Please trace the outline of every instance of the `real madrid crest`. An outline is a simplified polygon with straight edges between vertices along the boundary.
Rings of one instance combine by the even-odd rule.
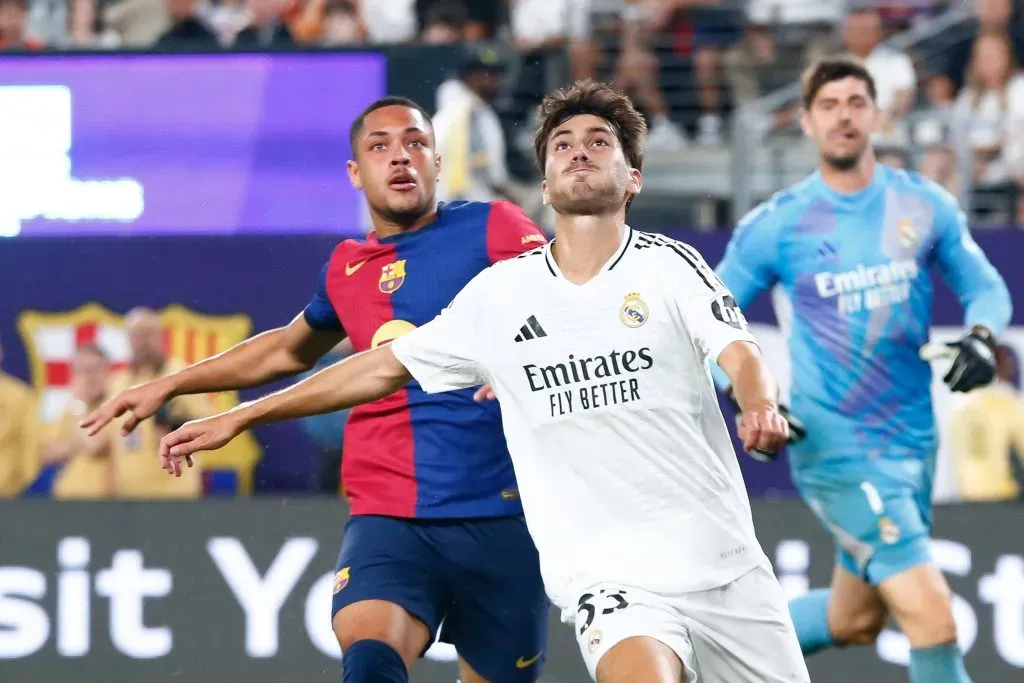
[[[600,645],[602,640],[602,632],[597,629],[592,629],[587,635],[587,639],[588,649],[590,653],[594,653]]]
[[[898,238],[901,245],[905,248],[911,248],[918,242],[918,233],[911,220],[907,218],[899,220],[898,229]]]
[[[899,541],[901,535],[900,528],[888,517],[883,517],[879,519],[878,524],[880,537],[883,542],[890,545]]]
[[[649,308],[638,292],[630,292],[625,297],[624,302],[619,311],[620,319],[627,327],[634,328],[640,327],[646,323],[649,317]]]

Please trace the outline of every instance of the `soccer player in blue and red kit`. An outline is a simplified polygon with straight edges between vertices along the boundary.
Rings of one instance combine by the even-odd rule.
[[[806,437],[789,448],[791,472],[798,491],[836,541],[837,553],[831,589],[811,591],[790,603],[793,620],[805,656],[834,645],[873,643],[891,613],[910,641],[909,677],[912,683],[969,683],[953,617],[950,588],[931,556],[932,488],[937,437],[930,390],[932,370],[919,351],[928,342],[932,297],[931,268],[938,270],[964,304],[966,332],[951,348],[952,366],[943,379],[953,391],[964,392],[993,380],[995,339],[1011,320],[1011,302],[1005,283],[973,240],[963,213],[950,193],[913,172],[891,169],[876,162],[869,136],[881,120],[872,76],[858,63],[838,58],[817,63],[805,73],[803,130],[819,147],[819,171],[755,209],[739,225],[716,272],[743,308],[761,292],[780,285],[791,304],[792,413],[806,428]]]
[[[529,683],[538,679],[543,666],[549,604],[543,588],[536,549],[528,533],[496,402],[476,400],[473,390],[428,395],[413,381],[399,392],[351,411],[346,428],[341,481],[351,508],[334,580],[333,626],[343,652],[343,681],[355,683],[408,681],[408,670],[432,643],[437,632],[459,652],[461,682]],[[366,195],[375,229],[364,241],[346,240],[338,246],[322,271],[312,302],[289,325],[259,335],[229,350],[168,377],[130,389],[112,399],[81,424],[93,434],[116,417],[128,413],[123,429],[129,431],[173,396],[253,387],[310,369],[319,358],[347,336],[357,352],[378,347],[433,319],[473,277],[491,264],[535,248],[546,239],[520,209],[507,202],[437,204],[435,192],[440,165],[429,115],[411,100],[389,97],[370,105],[353,124],[349,176],[354,187]]]

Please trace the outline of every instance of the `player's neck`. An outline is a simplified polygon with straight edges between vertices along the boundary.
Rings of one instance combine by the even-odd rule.
[[[581,216],[575,215],[569,216],[557,215],[555,225],[555,239],[551,249],[554,260],[565,279],[579,285],[584,284],[597,275],[620,246],[625,229],[624,213],[620,211],[609,215]]]
[[[417,230],[435,221],[438,215],[438,211],[436,201],[426,213],[408,222],[400,222],[377,213],[371,210],[371,221],[377,238],[388,238],[392,236]]]
[[[848,170],[839,170],[826,163],[821,163],[819,167],[822,180],[831,189],[839,193],[850,194],[860,192],[869,186],[874,178],[876,162],[873,152],[869,149],[862,156],[856,167]]]

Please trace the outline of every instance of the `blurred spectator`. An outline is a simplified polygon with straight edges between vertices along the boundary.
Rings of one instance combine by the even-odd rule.
[[[955,154],[949,146],[941,144],[937,144],[924,148],[918,170],[921,175],[937,183],[954,196],[959,196],[960,186]]]
[[[370,40],[375,43],[402,43],[412,41],[418,32],[418,22],[414,6],[415,0],[390,0],[383,2],[368,0],[360,0],[361,17],[367,28]]]
[[[281,0],[246,0],[248,22],[236,35],[232,45],[235,49],[250,50],[256,50],[270,48],[293,47],[295,42],[289,29],[282,20],[283,4]]]
[[[1013,46],[1013,53],[1018,64],[1024,64],[1024,5],[1018,1],[1014,7],[1014,0],[974,0],[974,10],[976,18],[967,28],[963,39],[950,49],[941,74],[936,77],[933,92],[936,100],[951,102],[966,82],[973,53],[975,40],[982,32],[1003,31],[1009,36]]]
[[[865,0],[867,4],[877,9],[882,19],[885,34],[888,37],[912,28],[918,21],[935,16],[945,8],[945,2],[941,0]]]
[[[881,122],[873,137],[876,145],[904,148],[910,144],[909,129],[904,118],[915,102],[917,82],[913,63],[906,54],[883,45],[884,36],[881,17],[876,9],[868,7],[853,10],[847,17],[843,27],[843,36],[846,47],[855,57],[861,60],[875,81],[877,92],[877,103],[882,113]]]
[[[45,35],[47,44],[67,48],[90,48],[99,44],[99,34],[102,30],[102,24],[97,9],[97,0],[70,0],[65,3],[55,3],[51,1],[43,0],[32,3],[30,11],[30,31],[36,31],[35,35]],[[115,40],[110,46],[115,48],[119,45]]]
[[[180,478],[170,476],[158,467],[158,441],[170,431],[190,420],[210,415],[215,412],[212,403],[203,395],[175,397],[152,418],[141,422],[132,433],[124,437],[117,435],[113,442],[118,495],[127,498],[194,498],[202,495],[202,463],[197,459],[195,467],[186,469]],[[132,356],[129,366],[113,374],[109,389],[112,395],[127,388],[174,372],[184,367],[183,363],[167,357],[164,348],[164,333],[162,324],[157,314],[149,308],[136,308],[128,313],[125,320]]]
[[[506,142],[499,118],[492,105],[500,90],[500,80],[505,67],[496,51],[491,47],[469,48],[458,79],[443,83],[438,92],[438,109],[433,121],[436,139],[436,148],[443,161],[439,184],[438,198],[443,201],[464,200],[488,201],[508,197],[509,172],[506,163]]]
[[[99,499],[114,496],[116,483],[113,458],[111,453],[113,429],[107,429],[90,438],[77,424],[87,413],[99,407],[108,394],[107,389],[110,376],[110,363],[104,352],[97,345],[86,345],[78,348],[72,362],[71,398],[62,409],[51,428],[51,432],[43,449],[43,461],[46,465],[60,467],[51,492],[55,499]]]
[[[563,83],[568,76],[564,49],[567,45],[570,23],[579,19],[571,14],[582,5],[574,0],[510,0],[510,24],[512,41],[521,58],[519,69],[512,92],[512,99],[523,113],[535,108],[553,83]],[[530,127],[529,123],[521,130],[525,135]]]
[[[849,0],[749,0],[747,4],[748,18],[760,24],[769,24],[778,27],[812,27],[824,31],[830,31],[842,19]]]
[[[323,37],[321,43],[327,47],[357,44],[367,41],[368,31],[360,15],[357,7],[352,0],[327,0],[325,11]]]
[[[101,13],[104,26],[109,34],[103,41],[109,44],[115,44],[131,48],[140,48],[152,46],[168,29],[172,24],[165,0],[118,0],[105,6]]]
[[[24,31],[25,35],[37,40],[44,45],[50,47],[59,46],[63,47],[69,45],[69,34],[73,28],[73,16],[76,5],[83,2],[91,6],[95,6],[95,0],[28,0],[26,26]]]
[[[975,40],[965,88],[961,90],[954,107],[955,120],[962,130],[973,153],[974,166],[973,171],[974,181],[984,185],[990,185],[1011,182],[1016,171],[1021,172],[1021,147],[1024,140],[1024,76],[1017,71],[1009,37],[1000,29],[992,29],[984,32]]]
[[[420,36],[420,40],[426,44],[437,45],[458,43],[466,39],[469,22],[469,13],[465,6],[457,0],[445,0],[432,6],[426,15]]]
[[[726,50],[723,59],[726,79],[730,87],[734,105],[738,108],[750,105],[762,97],[798,81],[805,65],[825,56],[826,51],[818,43],[789,45],[778,45],[772,26],[751,19],[744,30],[742,41]],[[799,104],[773,113],[765,128],[785,128],[796,121],[800,108]]]
[[[41,426],[38,417],[38,406],[34,393],[28,385],[0,370],[0,497],[15,497],[34,480],[39,470],[39,447]],[[0,344],[0,365],[3,359],[3,348]]]
[[[573,18],[572,12],[580,7],[580,2],[572,0],[509,0],[510,8],[510,26],[515,48],[525,55],[565,46],[570,22]]]
[[[42,49],[44,46],[41,41],[27,37],[26,28],[28,17],[28,0],[0,0],[0,50],[22,51]]]
[[[415,12],[421,35],[425,32],[432,9],[439,5],[461,4],[467,12],[468,19],[465,28],[465,39],[471,41],[489,40],[496,37],[498,27],[501,22],[504,8],[502,0],[415,0]]]
[[[648,148],[669,151],[683,149],[687,143],[684,133],[669,117],[670,111],[659,83],[659,61],[652,50],[650,16],[646,6],[626,0],[578,0],[586,3],[572,31],[573,40],[570,49],[571,66],[574,79],[590,78],[613,82],[616,86],[632,96],[651,121],[647,141]]]
[[[217,34],[199,18],[197,10],[197,0],[166,0],[167,8],[173,24],[158,40],[156,44],[157,48],[170,50],[179,49],[212,49],[220,46]]]
[[[672,53],[692,61],[693,75],[696,81],[699,116],[697,120],[697,143],[707,146],[716,146],[722,143],[723,88],[723,52],[742,39],[743,14],[737,0],[646,0],[645,4],[649,14],[649,30],[656,35],[664,35],[670,38]]]
[[[369,38],[367,27],[362,17],[360,0],[308,0],[304,3],[294,5],[291,12],[292,18],[288,25],[295,40],[303,44],[320,44],[327,47],[333,47],[363,43]]]
[[[951,416],[951,431],[959,492],[962,499],[972,501],[1014,500],[1021,496],[1021,486],[1013,474],[1013,452],[1024,464],[1024,404],[1016,384],[1017,360],[1012,350],[1005,346],[997,348],[997,380],[988,386],[969,392]]]

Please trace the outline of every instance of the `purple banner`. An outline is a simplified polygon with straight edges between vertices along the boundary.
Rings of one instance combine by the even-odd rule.
[[[0,184],[6,189],[0,207],[0,235],[36,235],[288,233],[352,232],[357,225],[360,203],[346,176],[346,161],[350,158],[349,127],[362,107],[384,94],[386,86],[386,59],[381,53],[345,53],[341,54],[58,56],[4,57],[0,65]]]

